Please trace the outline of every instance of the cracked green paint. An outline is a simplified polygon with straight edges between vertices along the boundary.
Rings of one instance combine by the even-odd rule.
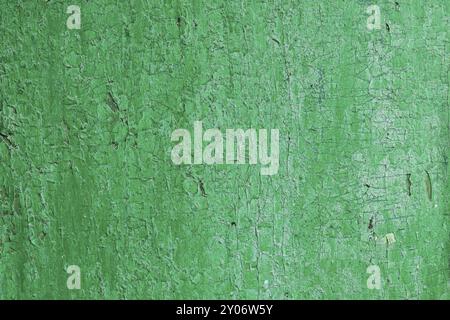
[[[108,1],[1,1],[0,37],[0,298],[121,299],[217,298],[232,299],[349,299],[448,299],[449,266],[448,199],[449,93],[449,1],[376,1],[381,11],[381,30],[368,30],[366,9],[372,1],[158,1],[154,0]],[[177,128],[190,128],[197,119],[210,128],[280,128],[280,168],[276,176],[260,176],[258,165],[174,166],[170,159],[170,133]],[[67,30],[67,6],[74,4],[81,7],[81,30]],[[67,266],[76,264],[81,270],[81,290],[67,290]],[[380,266],[381,289],[369,290],[367,267]]]

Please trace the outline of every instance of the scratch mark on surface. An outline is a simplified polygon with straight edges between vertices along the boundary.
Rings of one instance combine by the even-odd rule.
[[[408,196],[411,196],[411,186],[412,184],[411,179],[411,175],[409,172],[407,175],[406,173],[406,178],[407,190]]]
[[[431,201],[432,199],[432,185],[430,176],[427,170],[425,170],[426,174],[425,182],[426,186],[427,195],[429,200]]]
[[[106,101],[108,105],[113,112],[115,112],[119,111],[119,107],[116,101],[111,92],[108,92],[107,98]]]
[[[0,132],[0,137],[5,143],[9,148],[16,148],[16,146],[11,140],[8,135],[5,134]]]
[[[207,195],[204,188],[204,184],[202,180],[200,178],[199,180],[199,186],[201,194],[204,197],[208,196]]]

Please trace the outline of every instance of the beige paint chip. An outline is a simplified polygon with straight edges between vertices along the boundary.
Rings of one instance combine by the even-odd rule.
[[[395,237],[393,233],[389,233],[385,235],[385,238],[386,244],[390,245],[391,244],[395,243],[396,241]]]

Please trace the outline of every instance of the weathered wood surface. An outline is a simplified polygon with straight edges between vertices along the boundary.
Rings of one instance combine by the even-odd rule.
[[[449,4],[448,0],[418,1],[229,1],[139,0],[123,1],[1,1],[0,37],[0,298],[9,298],[359,298],[364,299],[387,298],[447,298],[449,267],[448,197],[449,115]],[[277,175],[261,176],[259,165],[174,165],[170,158],[170,133],[177,128],[190,128],[197,119],[210,128],[280,128],[280,167]],[[68,30],[66,9],[70,3],[81,7],[81,30]],[[366,8],[373,3],[380,7],[382,29],[368,30]],[[69,290],[66,285],[68,265],[81,267],[81,290]],[[380,267],[381,290],[367,288],[367,267]]]

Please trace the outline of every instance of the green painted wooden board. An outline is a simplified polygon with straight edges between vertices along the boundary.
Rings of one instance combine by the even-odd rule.
[[[448,299],[449,270],[449,80],[449,0],[310,1],[269,1],[63,0],[0,1],[0,298],[101,299],[302,299]],[[171,133],[178,128],[192,129],[194,121],[203,121],[205,128],[276,128],[280,130],[279,172],[268,177],[260,174],[260,165],[174,165],[171,160]],[[368,30],[366,7],[375,4],[380,8],[381,29]],[[68,5],[80,6],[81,29],[68,29]],[[80,289],[69,290],[67,268],[72,265],[80,267]],[[370,266],[379,267],[379,290],[368,285]]]

